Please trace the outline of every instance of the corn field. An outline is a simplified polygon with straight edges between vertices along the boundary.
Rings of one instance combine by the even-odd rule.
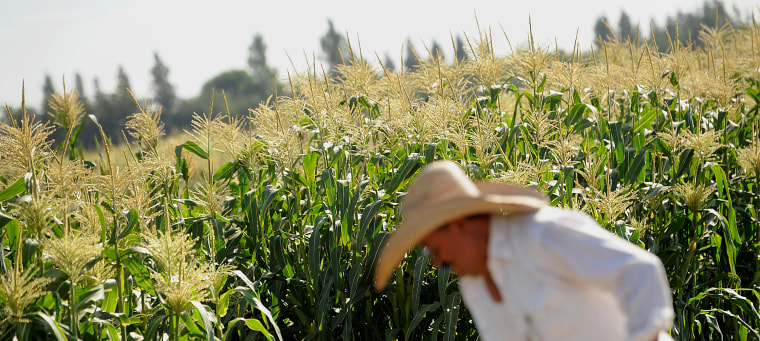
[[[658,53],[652,42],[611,41],[597,50],[565,54],[532,41],[496,56],[494,44],[510,44],[507,36],[485,29],[467,37],[470,58],[448,62],[420,57],[420,67],[394,74],[350,46],[351,58],[329,75],[315,66],[288,75],[289,92],[274,96],[244,117],[231,116],[220,102],[210,98],[209,112],[195,115],[182,143],[168,145],[161,122],[161,108],[135,99],[135,113],[128,118],[120,148],[103,136],[93,157],[86,158],[77,136],[83,125],[98,123],[93,113],[85,113],[75,90],[56,94],[49,99],[56,125],[45,124],[31,113],[7,111],[11,123],[0,123],[0,284],[0,339],[37,340],[228,340],[476,340],[477,332],[459,294],[455,274],[430,266],[427,254],[411,250],[383,293],[372,288],[373,269],[383,242],[402,219],[397,209],[407,186],[422,166],[440,158],[458,162],[473,180],[519,183],[547,193],[552,205],[585,211],[606,228],[662,258],[669,277],[676,313],[674,339],[760,340],[760,226],[758,222],[760,162],[760,25],[753,23],[738,27],[706,27],[699,37],[705,44],[699,49],[673,42],[669,53]],[[55,128],[66,132],[64,141],[48,140]]]

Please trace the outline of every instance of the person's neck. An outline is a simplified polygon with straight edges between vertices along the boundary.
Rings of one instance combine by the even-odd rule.
[[[477,264],[475,272],[469,275],[483,276],[489,293],[494,301],[501,302],[502,298],[488,268],[488,250],[490,245],[490,241],[491,215],[481,215],[474,217],[470,217],[464,221],[463,227],[463,231],[465,237],[475,240],[474,244],[476,244],[478,249],[482,252],[478,258],[474,260]]]
[[[489,270],[489,272],[485,275],[486,286],[492,298],[495,302],[501,302],[502,298],[497,286],[491,275]]]
[[[485,251],[489,249],[491,222],[492,217],[490,216],[484,216],[481,220],[477,222],[475,230],[477,230],[477,234],[482,238],[485,247]],[[501,302],[502,298],[497,286],[494,280],[488,267],[488,253],[486,253],[485,265],[485,269],[484,274],[488,291],[492,298],[496,302]]]

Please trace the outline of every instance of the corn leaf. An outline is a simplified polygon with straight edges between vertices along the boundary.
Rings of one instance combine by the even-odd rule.
[[[25,190],[25,182],[24,178],[20,178],[9,186],[4,189],[5,190],[0,191],[0,202],[5,201],[14,197],[24,192]]]

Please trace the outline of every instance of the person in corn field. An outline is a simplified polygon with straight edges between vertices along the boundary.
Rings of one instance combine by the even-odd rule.
[[[375,287],[382,291],[408,250],[416,245],[426,248],[435,266],[448,266],[459,275],[459,287],[465,303],[472,315],[481,338],[488,340],[672,340],[667,332],[672,326],[674,315],[671,294],[663,266],[659,258],[600,227],[593,218],[584,213],[548,206],[543,195],[531,189],[500,183],[472,182],[454,162],[438,161],[426,166],[416,180],[410,185],[400,207],[405,219],[390,236],[381,253],[375,272]]]

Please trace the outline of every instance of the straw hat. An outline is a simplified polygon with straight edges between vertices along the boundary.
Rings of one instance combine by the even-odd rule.
[[[409,250],[420,242],[426,235],[450,221],[467,216],[486,213],[507,212],[523,212],[534,211],[546,204],[546,198],[540,193],[532,189],[501,183],[474,183],[465,175],[456,163],[449,161],[438,161],[425,166],[418,178],[410,185],[407,193],[403,199],[400,209],[405,218],[385,244],[375,271],[375,287],[382,291],[393,272]]]

